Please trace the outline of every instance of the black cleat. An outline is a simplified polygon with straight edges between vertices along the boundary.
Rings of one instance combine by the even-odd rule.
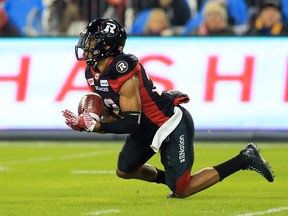
[[[250,143],[239,153],[245,155],[249,160],[249,161],[246,167],[243,168],[243,170],[250,170],[255,171],[262,175],[268,182],[273,182],[274,180],[274,176],[270,166],[269,165],[260,154],[260,151],[254,143]]]

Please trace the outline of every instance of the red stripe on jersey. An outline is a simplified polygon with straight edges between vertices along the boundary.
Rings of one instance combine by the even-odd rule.
[[[158,107],[151,97],[144,85],[143,76],[142,78],[141,70],[139,70],[138,73],[138,75],[140,83],[139,89],[141,100],[142,107],[142,111],[146,117],[150,119],[150,121],[151,121],[160,127],[161,126],[170,118],[164,115],[164,114]]]
[[[159,126],[159,127],[163,125],[169,118],[170,117],[165,116],[161,110],[159,110],[159,109],[155,102],[154,102],[145,88],[146,87],[142,87],[140,90],[140,94],[142,106],[142,111],[151,121]]]
[[[138,64],[133,70],[125,75],[120,77],[117,79],[113,80],[109,80],[109,84],[113,90],[117,93],[118,93],[123,83],[129,79],[135,74],[139,71],[140,71],[140,65]]]

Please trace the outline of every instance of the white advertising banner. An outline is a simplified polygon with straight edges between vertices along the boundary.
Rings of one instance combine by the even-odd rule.
[[[198,38],[181,37],[169,38],[138,38],[130,37],[126,43],[125,52],[135,54],[144,66],[160,92],[165,89],[176,89],[189,94],[191,101],[184,106],[190,111],[194,118],[196,129],[202,130],[221,130],[225,129],[242,130],[288,130],[288,39],[282,38]],[[68,108],[76,112],[79,100],[88,90],[84,76],[85,62],[77,62],[74,53],[74,47],[77,42],[78,38],[28,38],[26,39],[0,39],[0,46],[0,130],[21,129],[68,129],[61,114],[61,110]]]

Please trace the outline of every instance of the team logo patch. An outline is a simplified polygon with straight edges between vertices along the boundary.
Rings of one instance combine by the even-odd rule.
[[[96,73],[94,77],[97,81],[98,80],[100,76],[100,73]]]
[[[100,86],[109,86],[108,81],[106,80],[100,80]]]
[[[128,69],[128,63],[124,61],[119,61],[116,66],[116,70],[120,73],[125,73]]]
[[[94,80],[95,79],[91,78],[87,80],[90,86],[95,85],[94,82]]]
[[[105,22],[102,25],[103,32],[107,34],[108,37],[113,37],[118,33],[118,29],[117,25],[113,22],[109,21]]]

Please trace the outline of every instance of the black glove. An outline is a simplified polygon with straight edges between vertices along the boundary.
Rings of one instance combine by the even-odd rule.
[[[170,98],[174,99],[173,100],[173,104],[176,106],[183,103],[187,103],[191,100],[190,99],[188,95],[177,90],[166,90],[161,93],[164,94]]]

